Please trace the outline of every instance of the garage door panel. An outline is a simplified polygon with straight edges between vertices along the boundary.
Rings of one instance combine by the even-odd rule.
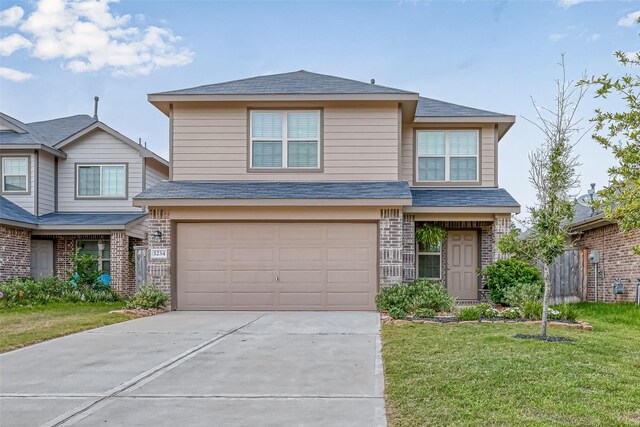
[[[374,297],[377,287],[377,224],[373,223],[181,223],[177,225],[177,309],[198,310],[206,309],[219,310],[328,310],[332,309],[355,310],[375,310]]]

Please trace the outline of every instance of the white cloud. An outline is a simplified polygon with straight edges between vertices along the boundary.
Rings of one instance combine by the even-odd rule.
[[[567,8],[586,2],[588,0],[558,0],[558,4],[562,7]]]
[[[12,54],[17,50],[25,48],[29,48],[31,46],[31,42],[19,34],[15,33],[1,39],[0,40],[0,56],[8,56]]]
[[[146,75],[159,68],[184,65],[192,62],[193,54],[188,48],[179,46],[181,39],[169,29],[155,26],[139,27],[131,25],[131,15],[117,15],[110,10],[110,4],[119,0],[39,0],[35,9],[19,27],[22,39],[19,47],[30,47],[32,56],[42,60],[64,60],[63,67],[75,73],[93,72],[108,68],[115,75]],[[7,55],[12,54],[11,45],[7,43]],[[145,21],[136,14],[136,21],[141,24]]]
[[[33,77],[31,74],[23,72],[10,68],[4,67],[0,67],[0,77],[5,79],[17,82],[22,82],[30,79]]]
[[[553,43],[555,43],[561,40],[567,36],[567,34],[553,33],[549,35],[548,40]]]
[[[18,24],[24,14],[24,10],[18,6],[13,6],[0,12],[0,26],[12,27]]]
[[[600,40],[601,38],[601,34],[597,33],[593,33],[595,34],[592,34],[586,38],[587,42],[596,42]]]
[[[627,27],[631,27],[637,23],[638,19],[639,17],[640,19],[640,11],[636,11],[630,13],[619,19],[617,25],[620,26]]]

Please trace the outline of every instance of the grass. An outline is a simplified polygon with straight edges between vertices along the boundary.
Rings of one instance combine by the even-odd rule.
[[[382,331],[387,407],[389,426],[603,426],[640,426],[640,307],[632,305],[594,304],[577,304],[580,319],[592,323],[594,330],[590,332],[549,327],[550,335],[574,338],[574,343],[556,343],[513,339],[514,334],[539,334],[539,326],[511,324],[471,324],[449,325],[427,324],[384,325]]]
[[[0,308],[0,353],[54,338],[85,330],[133,319],[133,315],[109,314],[109,311],[123,308],[124,302],[115,302],[113,303],[54,303],[36,306],[4,308]]]

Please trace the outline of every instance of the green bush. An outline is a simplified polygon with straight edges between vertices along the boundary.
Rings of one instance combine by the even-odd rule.
[[[532,320],[540,320],[542,316],[543,304],[539,302],[529,302],[524,305],[523,310],[523,315],[525,319]]]
[[[482,313],[483,309],[478,306],[474,306],[472,307],[466,307],[462,308],[458,311],[457,318],[461,321],[465,321],[480,320]]]
[[[512,320],[519,319],[521,316],[520,309],[517,307],[511,307],[504,310],[503,310],[501,314],[504,319],[508,319]]]
[[[126,304],[127,309],[148,309],[165,308],[168,301],[168,295],[155,285],[143,285],[140,289]]]
[[[503,290],[504,300],[506,304],[512,307],[524,307],[525,304],[529,302],[539,302],[542,300],[544,288],[542,282],[536,282],[534,283],[515,283],[512,287],[508,287]]]
[[[428,308],[419,308],[414,312],[414,316],[420,318],[433,318],[435,317],[437,313],[433,310]]]
[[[73,266],[72,270],[68,272],[70,281],[74,281],[79,288],[84,288],[88,289],[93,287],[100,281],[98,280],[104,272],[97,268],[98,264],[98,260],[94,255],[87,253],[82,253],[80,248],[69,257]]]
[[[8,281],[0,283],[0,291],[3,295],[0,301],[0,307],[24,306],[35,305],[41,305],[53,302],[79,302],[83,301],[92,302],[111,302],[120,300],[118,295],[109,289],[80,288],[75,285],[52,276],[47,278],[36,280],[29,278],[18,278]]]
[[[578,310],[575,305],[567,304],[557,305],[553,306],[554,309],[560,312],[560,318],[572,322],[577,322]]]
[[[483,270],[487,283],[492,301],[497,304],[506,304],[504,291],[518,284],[530,284],[534,283],[543,286],[540,270],[523,261],[513,258],[499,260],[492,265],[488,266]]]
[[[475,307],[478,309],[481,316],[485,314],[488,310],[492,308],[490,304],[486,303],[483,303],[479,304]]]
[[[414,314],[420,310],[425,309],[433,310],[434,312],[445,311],[451,311],[455,306],[455,298],[448,295],[446,289],[439,284],[423,280],[418,281],[406,284],[397,284],[387,288],[382,289],[376,297],[376,303],[379,310],[391,312],[392,309],[397,308],[407,313]]]
[[[398,306],[393,306],[389,311],[389,316],[395,319],[403,319],[407,317],[407,313],[403,308]]]

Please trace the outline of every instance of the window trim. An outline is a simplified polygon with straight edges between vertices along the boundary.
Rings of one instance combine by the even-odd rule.
[[[482,184],[482,129],[475,127],[429,127],[427,128],[414,128],[414,141],[413,145],[414,161],[414,171],[413,175],[414,185],[419,186],[478,186]],[[450,132],[458,132],[461,131],[472,131],[476,132],[477,138],[477,151],[475,156],[465,155],[453,155],[449,154],[450,141],[448,136]],[[422,156],[418,155],[418,132],[445,132],[445,155],[440,155]],[[476,176],[476,180],[450,180],[450,159],[453,157],[475,157],[477,161]],[[445,159],[445,180],[440,181],[426,180],[419,180],[419,158],[436,157]]]
[[[128,200],[128,190],[129,185],[128,178],[129,164],[126,162],[114,162],[110,163],[74,163],[74,174],[75,200]],[[89,167],[91,166],[96,166],[100,167],[100,191],[102,194],[102,166],[120,166],[124,167],[125,183],[124,196],[83,196],[79,195],[79,167]]]
[[[0,156],[0,194],[7,195],[31,195],[31,156],[26,154],[21,154],[19,155],[4,155]],[[27,190],[11,191],[5,191],[4,188],[5,179],[4,168],[4,159],[27,159],[26,189]]]
[[[439,243],[439,251],[436,252],[420,251],[420,244],[416,244],[416,278],[421,279],[434,280],[439,281],[443,279],[442,264],[442,257],[443,243]],[[420,269],[419,268],[419,260],[421,255],[437,255],[439,258],[438,267],[439,265],[439,277],[420,277],[419,274]]]
[[[80,249],[80,242],[96,242],[98,245],[101,241],[106,246],[110,247],[111,239],[80,239],[76,241],[76,251]],[[111,266],[111,251],[109,251],[109,258],[102,258],[103,251],[98,250],[97,262],[100,270],[103,271],[101,267],[102,267],[104,261],[108,261]],[[111,275],[111,271],[109,268],[109,272],[103,273]]]
[[[285,108],[273,107],[275,108],[247,108],[247,173],[318,173],[324,171],[324,146],[323,142],[324,136],[324,109],[320,107],[311,107],[299,108],[293,107]],[[253,112],[279,112],[283,114],[282,160],[282,164],[285,165],[288,159],[287,143],[289,139],[287,136],[287,113],[292,112],[300,112],[303,111],[315,111],[318,115],[319,131],[317,140],[318,146],[318,167],[291,167],[287,166],[277,167],[254,167],[252,158],[253,150],[252,124]],[[309,141],[309,138],[292,138],[292,142],[299,141]],[[271,141],[274,139],[264,140]]]

